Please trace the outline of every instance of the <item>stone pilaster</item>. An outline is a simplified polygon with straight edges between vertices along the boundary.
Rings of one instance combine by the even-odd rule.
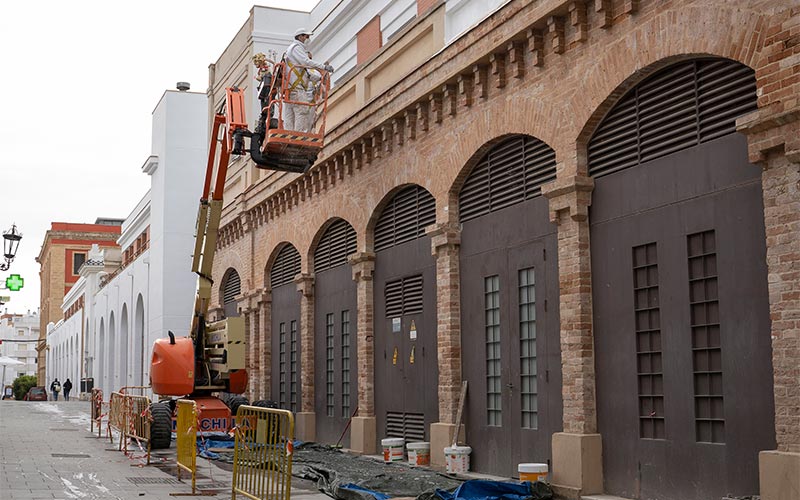
[[[358,415],[354,417],[351,429],[351,448],[355,453],[372,454],[376,449],[376,428],[374,386],[374,329],[373,322],[374,310],[373,281],[375,262],[375,254],[371,252],[360,252],[350,256],[348,260],[352,267],[353,279],[357,284],[357,306],[358,310],[357,319],[358,385]]]
[[[591,178],[580,176],[564,176],[542,188],[543,195],[549,199],[551,220],[558,225],[558,254],[562,366],[563,432],[553,435],[553,482],[565,494],[590,494],[602,492],[602,448],[601,437],[597,432],[592,305],[592,289],[588,210],[594,183]]]
[[[800,279],[797,274],[800,267],[800,105],[796,104],[788,109],[783,106],[773,106],[761,109],[737,120],[738,130],[747,136],[750,161],[763,167],[762,177],[771,327],[775,412],[775,425],[777,449],[762,451],[759,456],[761,497],[766,500],[789,498],[800,489],[800,477],[797,473],[800,456],[800,335]]]

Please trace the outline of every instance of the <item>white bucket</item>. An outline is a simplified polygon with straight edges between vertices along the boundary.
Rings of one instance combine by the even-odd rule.
[[[426,466],[430,465],[430,442],[413,442],[406,445],[408,456],[408,462],[411,467],[422,466]]]
[[[518,465],[519,477],[520,481],[532,481],[530,482],[540,481],[547,482],[548,474],[548,465],[545,463],[522,463]]]
[[[386,439],[382,439],[381,443],[383,448],[383,456],[385,464],[386,463],[403,461],[404,457],[404,438],[388,438]]]
[[[470,446],[454,446],[444,448],[444,451],[446,463],[446,469],[448,473],[461,473],[468,472],[470,467],[470,454],[472,450]]]

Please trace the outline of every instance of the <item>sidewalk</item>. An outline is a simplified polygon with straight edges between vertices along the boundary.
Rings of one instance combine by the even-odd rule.
[[[76,400],[59,402],[0,401],[0,497],[4,500],[55,499],[75,500],[106,499],[175,499],[169,493],[191,493],[191,483],[183,474],[184,482],[177,481],[176,474],[174,441],[171,449],[152,453],[151,466],[145,466],[144,453],[134,447],[133,458],[118,451],[118,440],[111,444],[107,438],[97,439],[97,433],[90,434],[89,402]],[[198,457],[198,489],[216,494],[207,498],[231,499],[231,472],[213,462]],[[325,495],[318,492],[313,484],[293,477],[291,497],[303,500],[331,500]]]

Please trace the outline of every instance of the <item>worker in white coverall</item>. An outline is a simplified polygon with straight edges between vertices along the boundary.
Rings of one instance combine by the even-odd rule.
[[[284,129],[301,132],[310,132],[314,122],[315,110],[313,104],[315,85],[322,75],[313,70],[319,70],[331,73],[334,67],[327,63],[322,64],[312,60],[309,56],[305,44],[312,34],[309,30],[301,28],[295,32],[295,41],[290,44],[285,53],[286,70],[289,76],[288,82],[289,94],[289,100],[310,104],[284,104],[283,109],[283,115]]]

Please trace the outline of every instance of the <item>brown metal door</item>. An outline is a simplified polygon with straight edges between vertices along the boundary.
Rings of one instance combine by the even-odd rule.
[[[272,368],[273,372],[272,381],[272,399],[278,402],[281,408],[288,409],[294,412],[299,411],[300,395],[300,342],[299,335],[300,321],[300,295],[294,282],[285,284],[272,289]]]
[[[703,499],[758,494],[758,451],[775,448],[770,337],[763,210],[759,168],[748,164],[745,139],[734,134],[597,179],[591,212],[594,329],[596,356],[598,423],[603,439],[605,491],[630,498],[655,499]]]
[[[357,307],[356,284],[352,279],[352,270],[350,265],[339,266],[316,274],[315,289],[315,387],[316,426],[317,440],[322,443],[335,444],[342,435],[350,416],[355,409],[358,402],[357,393],[357,347],[356,343]],[[349,431],[342,437],[342,443],[345,447],[349,446]]]
[[[515,476],[517,464],[523,462],[550,462],[552,433],[562,430],[560,350],[558,307],[557,239],[547,214],[547,200],[538,198],[464,223],[461,250],[461,275],[463,376],[469,383],[466,411],[467,442],[474,447],[471,457],[474,470],[506,476]]]
[[[375,399],[377,420],[378,440],[387,437],[404,437],[408,440],[424,440],[428,434],[428,426],[438,420],[438,372],[436,326],[435,267],[430,251],[430,237],[424,237],[377,252],[374,282],[375,310]]]

